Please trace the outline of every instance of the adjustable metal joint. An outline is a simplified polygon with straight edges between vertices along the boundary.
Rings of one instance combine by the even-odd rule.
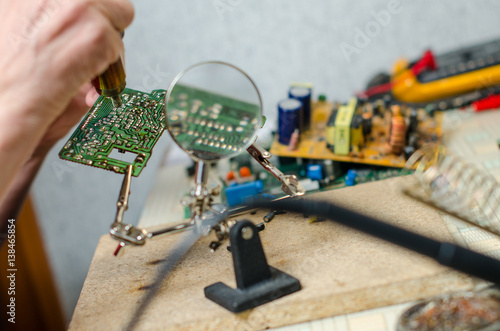
[[[130,224],[126,224],[119,222],[114,222],[111,226],[110,230],[110,234],[112,238],[121,242],[125,244],[136,245],[141,245],[145,244],[146,238],[148,237],[148,233],[145,229],[137,228]]]

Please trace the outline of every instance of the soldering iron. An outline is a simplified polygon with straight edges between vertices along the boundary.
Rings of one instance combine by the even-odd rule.
[[[106,71],[98,76],[92,80],[92,83],[97,92],[101,95],[105,97],[110,98],[113,104],[114,108],[119,108],[122,104],[120,97],[120,93],[125,89],[126,83],[126,76],[122,56],[114,63],[109,66]],[[122,39],[124,34],[122,31]]]

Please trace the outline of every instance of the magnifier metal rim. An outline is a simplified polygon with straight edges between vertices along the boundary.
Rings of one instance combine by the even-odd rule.
[[[196,161],[211,162],[215,162],[222,159],[227,158],[233,157],[241,152],[241,150],[246,149],[253,143],[258,131],[262,124],[262,114],[263,110],[262,99],[259,90],[257,86],[250,76],[245,72],[241,69],[229,63],[222,61],[204,61],[190,66],[184,70],[177,74],[170,84],[168,88],[167,93],[165,97],[165,116],[166,128],[174,141],[181,149],[185,151]],[[176,139],[173,134],[168,124],[168,101],[172,92],[174,87],[183,76],[193,68],[207,64],[216,64],[225,65],[234,69],[241,73],[249,80],[256,91],[259,103],[260,113],[258,120],[257,128],[242,149],[238,151],[228,155],[221,155],[221,157],[216,160],[205,160],[194,155],[192,151],[181,146]]]

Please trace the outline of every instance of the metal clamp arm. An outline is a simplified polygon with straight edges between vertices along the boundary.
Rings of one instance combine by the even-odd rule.
[[[291,196],[300,196],[304,194],[305,190],[298,181],[297,177],[294,175],[285,175],[275,166],[267,159],[271,158],[272,154],[254,143],[247,148],[247,150],[254,159],[265,169],[282,183],[281,189],[287,194]]]
[[[128,244],[137,245],[143,245],[148,235],[145,229],[134,227],[132,224],[123,224],[123,217],[125,212],[128,208],[128,202],[130,193],[131,181],[133,169],[133,165],[128,165],[125,176],[122,183],[117,203],[117,211],[114,222],[110,228],[110,234],[112,238],[120,242],[114,254],[117,255],[124,246]]]
[[[121,187],[117,203],[117,211],[114,222],[110,228],[110,233],[111,237],[120,242],[114,253],[115,256],[119,254],[126,245],[135,245],[133,246],[145,245],[146,239],[166,234],[174,233],[188,229],[192,227],[191,222],[174,225],[168,225],[163,228],[149,232],[145,229],[128,224],[123,223],[123,217],[125,212],[128,208],[128,203],[130,192],[132,173],[133,169],[132,165],[129,165]]]
[[[127,169],[120,191],[117,203],[117,211],[115,219],[115,222],[122,222],[124,213],[128,208],[128,202],[130,193],[131,181],[133,167],[132,165],[128,165]]]

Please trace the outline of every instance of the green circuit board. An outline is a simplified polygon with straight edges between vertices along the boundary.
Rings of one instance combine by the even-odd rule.
[[[249,142],[249,140],[260,127],[262,118],[260,105],[247,102],[212,92],[183,85],[176,85],[172,91],[169,101],[167,122],[170,131],[177,143],[196,156],[202,155],[204,159],[217,158],[221,155],[226,156],[233,154],[238,151]]]
[[[128,165],[133,164],[133,176],[139,176],[151,156],[153,148],[166,128],[165,113],[165,90],[154,90],[150,94],[126,88],[121,94],[122,106],[114,109],[111,100],[100,96],[59,153],[59,158],[124,174]],[[206,154],[233,154],[238,146],[242,147],[258,128],[261,115],[259,106],[229,97],[184,85],[177,84],[170,95],[169,104],[173,107],[169,114],[168,125],[177,142],[188,145],[193,149]]]
[[[151,156],[153,148],[165,129],[164,101],[166,92],[162,90],[155,90],[150,94],[126,88],[121,94],[122,106],[114,109],[111,100],[101,96],[87,114],[59,153],[60,158],[67,160],[124,174],[128,165],[133,164],[133,176],[138,176]],[[132,161],[125,161],[119,158],[121,154],[134,157]],[[113,159],[114,154],[119,156]]]

